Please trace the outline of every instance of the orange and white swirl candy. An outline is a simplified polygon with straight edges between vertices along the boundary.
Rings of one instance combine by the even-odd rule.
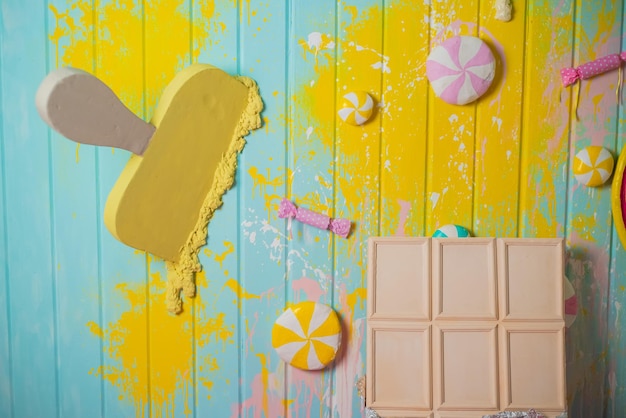
[[[374,107],[374,102],[371,96],[365,92],[361,91],[357,91],[355,92],[351,92],[345,95],[340,109],[338,112],[340,118],[345,122],[352,125],[361,125],[371,118]]]
[[[337,315],[333,309],[327,305],[315,302],[308,301],[295,304],[285,310],[277,319],[272,330],[272,344],[281,359],[295,367],[305,370],[318,370],[324,368],[333,361],[339,348],[341,340],[341,326]]]

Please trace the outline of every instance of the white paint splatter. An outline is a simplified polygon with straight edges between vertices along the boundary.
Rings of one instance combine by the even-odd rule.
[[[307,43],[309,47],[309,48],[318,50],[321,48],[322,44],[322,34],[319,32],[312,32],[308,34]]]
[[[458,120],[458,115],[454,114],[451,114],[448,119],[449,119],[450,124],[451,123],[459,121]]]
[[[313,127],[309,126],[306,131],[307,140],[309,140],[311,135],[313,131]]]
[[[387,64],[389,64],[387,62],[379,61],[371,65],[372,68],[375,69],[381,69],[382,67],[382,72],[385,73],[390,73],[391,71]]]
[[[492,122],[493,124],[497,124],[498,128],[498,132],[500,132],[501,131],[502,119],[495,116],[492,117]]]
[[[388,171],[391,172],[391,161],[387,159],[384,164],[384,168]]]
[[[432,208],[433,210],[436,206],[438,202],[440,195],[439,193],[435,192],[431,192],[431,193],[430,199],[432,204]]]

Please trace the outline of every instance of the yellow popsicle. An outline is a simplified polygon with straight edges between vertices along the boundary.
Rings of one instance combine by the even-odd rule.
[[[261,125],[262,102],[255,81],[245,77],[233,77],[212,65],[194,64],[179,72],[163,92],[150,123],[146,123],[128,110],[108,87],[95,77],[83,71],[71,68],[58,69],[48,75],[39,88],[36,99],[38,111],[49,126],[73,140],[94,145],[110,145],[134,152],[110,193],[105,206],[104,221],[110,232],[120,241],[134,248],[146,251],[166,260],[168,269],[167,303],[169,311],[180,312],[182,308],[180,294],[181,288],[190,297],[195,294],[194,273],[201,269],[197,256],[199,249],[206,242],[207,225],[215,210],[221,206],[223,194],[233,185],[238,153],[244,148],[244,136]]]
[[[212,66],[197,64],[189,67],[179,73],[165,89],[150,122],[157,128],[143,156],[133,155],[110,193],[105,207],[104,220],[110,232],[119,240],[135,248],[147,251],[169,261],[178,261],[181,250],[198,220],[202,205],[213,184],[217,167],[228,149],[248,102],[248,87],[235,78]]]
[[[166,297],[169,311],[179,312],[182,308],[179,293],[182,288],[189,298],[196,293],[192,275],[201,269],[196,253],[206,240],[207,224],[213,213],[222,203],[222,195],[232,186],[237,162],[237,156],[245,143],[243,136],[261,125],[259,114],[262,106],[254,81],[246,78],[235,78],[212,66],[197,64],[182,70],[165,89],[151,121],[156,130],[143,156],[133,155],[112,190],[106,203],[104,220],[109,230],[116,238],[130,246],[147,251],[168,261],[169,285]]]

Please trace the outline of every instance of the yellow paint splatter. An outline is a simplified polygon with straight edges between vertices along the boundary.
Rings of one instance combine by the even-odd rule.
[[[328,93],[338,90],[337,100],[341,100],[342,91],[365,90],[373,96],[376,102],[381,103],[380,89],[383,70],[388,64],[388,57],[383,55],[380,33],[382,20],[382,11],[377,7],[362,10],[358,18],[341,29],[344,34],[340,39],[331,39],[321,35],[321,45],[338,43],[337,48],[341,55],[335,60],[332,55],[316,56],[316,82],[303,84],[300,91],[293,96],[298,105],[310,111],[311,121],[306,124],[293,123],[294,138],[306,138],[307,126],[315,126],[315,135],[325,150],[336,150],[337,159],[336,180],[337,194],[343,204],[342,212],[334,214],[333,199],[321,199],[318,193],[311,193],[305,196],[296,196],[298,203],[310,209],[336,217],[348,217],[356,223],[350,240],[337,241],[337,252],[354,251],[351,240],[359,241],[366,236],[377,234],[378,212],[371,207],[378,207],[380,139],[380,120],[377,112],[367,124],[357,127],[339,123],[335,126],[335,95]],[[320,42],[311,42],[310,38],[299,40],[305,56],[321,51],[316,45]],[[365,251],[357,251],[356,258],[360,261],[365,255]],[[399,22],[394,21],[386,26],[392,28]],[[411,99],[405,96],[404,102],[408,104]],[[398,216],[391,212],[384,216]],[[305,154],[298,157],[305,158]]]
[[[210,40],[210,31],[220,32],[220,26],[212,22],[215,10],[214,0],[196,0],[193,9],[199,11],[191,24],[187,12],[176,2],[161,0],[145,2],[145,10],[133,0],[122,0],[100,4],[94,9],[90,0],[72,0],[64,11],[59,10],[53,5],[49,6],[54,20],[49,37],[56,55],[57,66],[71,66],[93,72],[107,84],[133,112],[148,119],[144,111],[152,109],[165,86],[181,68],[196,60],[205,46]],[[190,33],[193,37],[190,45]]]
[[[233,243],[228,241],[224,241],[223,245],[227,248],[226,249],[223,253],[215,255],[215,260],[219,263],[221,270],[223,267],[223,263],[228,254],[232,254],[234,251],[234,245]]]
[[[226,258],[229,254],[233,254],[235,250],[233,242],[228,241],[223,242],[225,249],[222,253],[216,253],[208,248],[204,248],[203,252],[206,256],[210,258],[214,258],[218,263],[223,271],[223,264]],[[229,270],[224,270],[224,273],[227,275]]]
[[[269,400],[268,396],[269,386],[269,372],[267,362],[267,358],[265,354],[260,353],[256,354],[259,359],[261,367],[261,379],[262,385],[264,389],[263,391],[262,404],[262,409],[266,417],[269,416]]]
[[[248,171],[248,173],[252,179],[253,183],[251,195],[253,199],[254,197],[255,191],[258,187],[258,193],[261,195],[265,195],[267,192],[267,187],[272,187],[275,192],[276,188],[283,185],[285,181],[285,177],[283,173],[273,177],[271,175],[270,168],[267,168],[266,175],[262,174],[256,166],[252,166]]]
[[[239,300],[246,299],[244,300],[255,299],[260,299],[260,296],[248,292],[235,280],[231,278],[225,282],[224,286],[232,290],[235,295],[237,295]]]
[[[194,5],[194,20],[190,23],[188,12],[177,2],[162,0],[139,3],[133,0],[121,0],[94,4],[91,0],[70,0],[64,10],[50,4],[49,8],[53,21],[49,35],[57,66],[72,66],[94,73],[106,83],[131,110],[147,119],[162,90],[178,70],[197,59],[204,47],[210,40],[210,31],[225,31],[225,24],[212,22],[215,7],[214,0],[195,0]],[[183,412],[187,415],[191,413],[189,396],[193,363],[193,342],[192,333],[195,325],[196,344],[201,347],[212,342],[233,343],[234,326],[226,324],[223,313],[207,315],[203,301],[197,297],[193,302],[196,318],[194,325],[191,309],[178,316],[169,316],[164,305],[164,282],[158,273],[153,273],[149,285],[120,284],[116,289],[131,306],[118,319],[103,329],[93,322],[86,323],[91,333],[104,341],[105,352],[111,362],[91,372],[108,381],[121,392],[120,398],[134,405],[136,416],[144,416],[148,410],[155,416],[174,416],[175,401],[184,402]],[[215,358],[205,357],[197,360],[200,370],[208,373],[219,368]],[[212,387],[209,374],[197,376],[208,390]],[[206,286],[207,282],[204,273],[197,274],[197,286]],[[76,159],[78,162],[80,148],[76,147]]]
[[[91,333],[100,338],[104,338],[104,333],[102,329],[101,329],[99,325],[92,321],[90,321],[86,324],[89,329]]]
[[[158,272],[152,274],[148,294],[145,286],[140,284],[135,285],[121,284],[117,286],[117,291],[121,293],[130,305],[130,309],[122,314],[119,319],[102,330],[93,321],[87,324],[91,332],[105,341],[105,352],[112,361],[112,365],[102,366],[92,372],[108,381],[122,392],[125,399],[133,403],[137,416],[142,416],[148,407],[154,416],[172,416],[177,400],[184,402],[184,411],[190,411],[190,401],[189,395],[193,373],[193,327],[192,308],[177,316],[168,313],[165,306],[165,283]],[[219,313],[212,319],[200,314],[195,323],[196,344],[201,348],[213,340],[228,344],[233,344],[234,328],[225,323],[224,313]],[[219,366],[214,358],[207,356],[199,359],[199,370],[203,375],[199,376],[205,387],[210,388],[208,372],[218,370]],[[194,300],[203,313],[200,300]]]
[[[255,190],[258,190],[258,194],[264,198],[264,207],[267,213],[268,223],[274,213],[274,217],[278,209],[278,204],[285,195],[276,193],[278,187],[284,185],[288,178],[292,175],[292,171],[283,167],[279,167],[278,170],[283,172],[272,177],[271,171],[270,167],[266,169],[266,174],[262,174],[256,166],[252,166],[248,171],[249,176],[252,178],[253,182],[252,192],[251,196],[254,198],[255,194]],[[271,187],[274,193],[268,195],[267,188]]]
[[[596,238],[594,236],[594,230],[597,226],[596,217],[595,215],[590,216],[586,216],[580,213],[574,215],[571,221],[571,226],[578,236],[586,241],[591,242],[596,242]]]

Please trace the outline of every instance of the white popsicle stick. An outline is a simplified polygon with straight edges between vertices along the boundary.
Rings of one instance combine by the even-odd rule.
[[[155,127],[139,118],[124,105],[110,88],[96,77],[84,71],[69,67],[64,67],[51,72],[42,82],[36,94],[36,107],[43,120],[52,128],[69,139],[84,144],[115,147],[127,150],[138,155],[142,155],[155,131]]]

